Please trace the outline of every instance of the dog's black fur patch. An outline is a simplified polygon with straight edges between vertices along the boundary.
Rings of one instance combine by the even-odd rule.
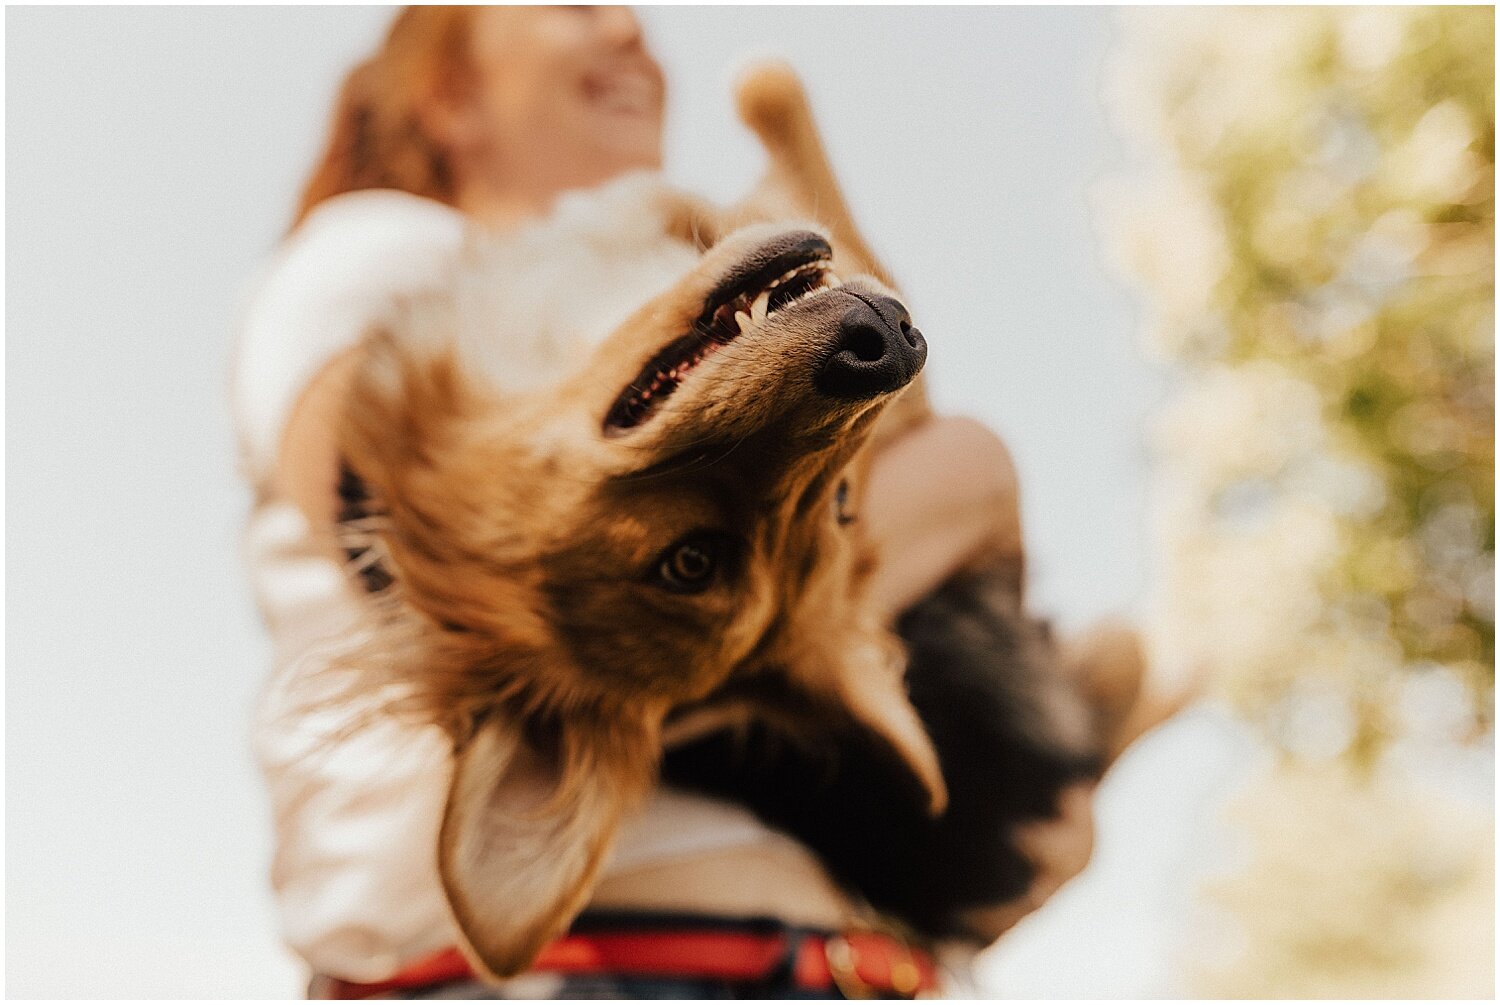
[[[1058,650],[1046,625],[1023,615],[1015,573],[998,569],[958,576],[904,614],[897,629],[911,651],[907,677],[910,696],[938,751],[951,801],[938,819],[927,815],[925,792],[884,742],[851,724],[829,725],[819,737],[789,740],[783,728],[761,722],[721,731],[666,752],[662,770],[665,782],[739,802],[810,848],[840,884],[929,937],[975,937],[962,920],[965,910],[1000,905],[1025,893],[1034,871],[1014,847],[1016,825],[1056,815],[1059,790],[1072,781],[1098,776],[1103,758],[1088,709],[1061,668]]]

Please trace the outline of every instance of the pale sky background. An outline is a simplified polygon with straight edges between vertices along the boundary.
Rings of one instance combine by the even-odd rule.
[[[22,997],[288,996],[300,993],[300,968],[279,946],[268,892],[269,818],[248,748],[248,716],[269,657],[236,550],[249,495],[237,478],[225,393],[228,352],[245,284],[286,227],[298,186],[319,145],[338,79],[376,41],[391,13],[370,8],[13,8],[7,11],[7,567],[7,993]],[[1147,583],[1144,420],[1162,382],[1135,350],[1133,300],[1104,273],[1086,205],[1089,185],[1118,162],[1096,93],[1112,15],[1101,9],[670,9],[647,11],[648,34],[671,80],[669,173],[683,185],[723,199],[743,191],[757,175],[760,155],[730,113],[732,72],[758,53],[787,57],[805,77],[838,171],[868,235],[902,282],[932,349],[928,372],[939,407],[980,417],[1006,435],[1020,464],[1037,608],[1072,626],[1117,610],[1140,612]],[[1001,995],[1140,995],[1169,991],[1185,872],[1223,778],[1244,763],[1243,749],[1191,738],[1225,731],[1206,712],[1140,749],[1101,795],[1099,853],[1091,873],[997,950],[984,971]]]

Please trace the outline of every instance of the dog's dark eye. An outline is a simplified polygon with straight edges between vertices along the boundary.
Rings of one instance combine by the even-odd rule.
[[[699,535],[682,540],[667,549],[659,559],[655,572],[656,577],[660,584],[675,591],[687,593],[700,592],[712,584],[719,569],[721,544],[708,536]]]
[[[841,526],[847,525],[855,521],[855,517],[850,508],[850,489],[848,479],[843,479],[837,486],[834,497],[834,505],[836,521]]]

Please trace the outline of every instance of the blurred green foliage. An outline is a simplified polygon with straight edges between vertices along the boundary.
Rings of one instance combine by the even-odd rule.
[[[1309,387],[1316,396],[1319,428],[1279,451],[1261,446],[1254,464],[1216,460],[1211,445],[1188,443],[1191,426],[1250,441],[1267,431],[1214,425],[1210,398],[1179,404],[1163,463],[1198,469],[1181,474],[1171,591],[1190,597],[1171,631],[1226,623],[1264,598],[1231,596],[1201,580],[1224,575],[1225,564],[1198,553],[1244,545],[1248,514],[1300,510],[1330,527],[1327,547],[1310,531],[1300,569],[1315,583],[1317,612],[1279,619],[1287,638],[1227,650],[1222,629],[1188,654],[1215,669],[1226,691],[1296,753],[1295,708],[1306,694],[1338,692],[1352,722],[1342,750],[1368,765],[1403,727],[1393,714],[1404,678],[1436,672],[1462,680],[1471,693],[1472,733],[1492,725],[1494,669],[1494,8],[1431,8],[1246,8],[1159,17],[1126,48],[1117,99],[1126,129],[1160,164],[1168,201],[1196,207],[1178,221],[1145,213],[1122,229],[1157,247],[1120,256],[1152,296],[1157,315],[1154,342],[1189,385],[1212,373],[1233,393],[1233,373],[1259,380],[1260,403],[1244,414],[1264,417]],[[1278,548],[1275,516],[1261,516],[1267,549]],[[1181,278],[1186,267],[1197,287],[1173,290]]]

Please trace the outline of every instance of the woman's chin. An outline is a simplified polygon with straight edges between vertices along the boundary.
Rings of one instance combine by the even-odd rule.
[[[663,161],[659,132],[648,137],[617,130],[596,133],[597,162],[608,167],[600,181],[631,171],[644,170],[660,170]]]

